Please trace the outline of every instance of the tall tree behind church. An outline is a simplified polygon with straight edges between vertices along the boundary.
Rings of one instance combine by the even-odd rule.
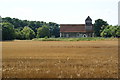
[[[94,28],[94,32],[96,37],[100,37],[101,32],[103,31],[108,24],[107,21],[105,21],[101,19],[97,19],[96,21],[95,19]]]

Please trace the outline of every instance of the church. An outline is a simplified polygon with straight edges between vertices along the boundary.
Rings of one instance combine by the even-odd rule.
[[[85,21],[85,24],[60,24],[60,37],[67,38],[73,38],[86,37],[94,37],[94,33],[93,28],[92,19],[88,16]]]

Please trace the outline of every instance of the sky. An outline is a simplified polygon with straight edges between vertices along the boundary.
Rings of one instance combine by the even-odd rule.
[[[84,24],[86,19],[88,15],[89,16],[92,18],[93,22],[93,23],[98,19],[103,19],[103,20],[108,22],[111,25],[117,25],[118,23],[118,3],[120,0],[0,0],[0,16],[2,17],[6,17],[17,18],[23,20],[43,21],[48,22],[54,22],[60,24]]]

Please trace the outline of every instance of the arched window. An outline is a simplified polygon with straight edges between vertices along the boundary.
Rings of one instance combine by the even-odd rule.
[[[83,34],[83,37],[87,37],[87,35],[85,34]]]

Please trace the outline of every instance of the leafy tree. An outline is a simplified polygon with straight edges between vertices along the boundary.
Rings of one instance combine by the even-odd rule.
[[[15,29],[15,39],[21,39],[19,40],[24,39],[24,35],[22,33],[20,29]]]
[[[51,22],[48,23],[50,30],[50,34],[51,38],[53,35],[55,37],[59,37],[60,35],[60,31],[59,33],[60,30],[59,25],[55,23]]]
[[[7,22],[12,23],[12,18],[8,17],[4,18],[2,18],[3,23],[4,22]]]
[[[21,20],[21,24],[20,24],[22,27],[27,26],[29,25],[29,21],[25,20]]]
[[[96,36],[99,37],[100,37],[100,34],[105,28],[108,24],[107,22],[101,19],[97,19],[99,20],[95,20],[94,27],[94,31]]]
[[[37,31],[37,36],[35,37],[40,38],[42,38],[47,36],[48,38],[50,36],[50,32],[48,26],[44,25],[43,26],[38,28]]]
[[[21,36],[22,35],[24,36],[21,38],[26,39],[33,39],[35,36],[35,32],[30,28],[26,26],[25,26],[21,32]]]
[[[112,36],[111,33],[110,27],[113,27],[111,26],[106,26],[106,28],[101,32],[101,36],[104,37],[111,37]]]
[[[4,22],[7,22],[13,24],[15,29],[16,34],[16,38],[19,39],[21,39],[20,34],[23,38],[25,36],[22,36],[23,32],[20,31],[23,30],[24,26],[27,26],[31,28],[35,33],[36,34],[37,34],[37,30],[38,28],[44,26],[42,25],[46,25],[49,29],[50,33],[49,37],[55,36],[53,37],[59,37],[60,36],[59,33],[60,35],[59,29],[59,25],[55,23],[51,22],[47,23],[43,21],[35,21],[21,20],[16,18],[4,17],[6,18],[2,18],[3,23]]]
[[[116,33],[116,36],[120,38],[120,26],[117,26],[116,31],[117,29]]]
[[[13,40],[15,37],[15,32],[14,27],[11,23],[5,22],[0,24],[2,24],[2,40]]]
[[[106,26],[106,28],[101,32],[101,36],[104,37],[120,37],[120,26],[116,26],[108,25],[110,26]]]

